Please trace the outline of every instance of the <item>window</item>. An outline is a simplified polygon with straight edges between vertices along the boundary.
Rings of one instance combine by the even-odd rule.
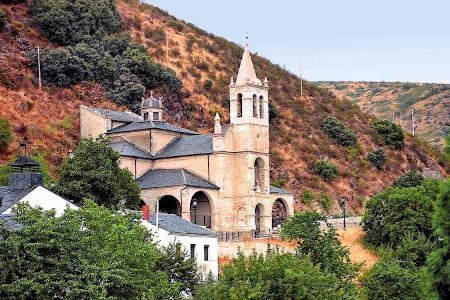
[[[153,112],[153,120],[158,121],[159,119],[159,113],[157,112]]]
[[[181,256],[181,248],[182,244],[180,243],[176,243],[176,256],[179,257]]]
[[[148,120],[148,112],[145,112],[144,115],[144,119],[145,121]]]
[[[264,117],[263,104],[263,96],[260,96],[259,99],[259,117],[262,118]]]
[[[190,247],[190,257],[194,259],[195,257],[195,250],[196,246],[195,244],[191,244]]]
[[[257,118],[258,116],[258,100],[256,94],[254,94],[253,97],[253,117]]]
[[[204,245],[204,261],[208,261],[209,259],[209,245]]]
[[[243,105],[242,94],[239,93],[237,96],[237,117],[242,117],[242,107]]]

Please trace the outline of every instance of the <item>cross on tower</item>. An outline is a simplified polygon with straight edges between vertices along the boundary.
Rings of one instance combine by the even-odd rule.
[[[25,135],[23,139],[20,143],[20,148],[21,146],[24,150],[24,154],[26,157],[27,153],[27,149],[28,145],[30,142],[29,143],[29,138],[26,136]]]

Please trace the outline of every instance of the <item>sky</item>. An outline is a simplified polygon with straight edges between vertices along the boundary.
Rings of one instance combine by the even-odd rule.
[[[166,11],[178,18],[194,24],[207,31],[242,45],[246,43],[246,33],[248,33],[250,50],[263,56],[297,74],[303,69],[303,77],[308,80],[388,81],[398,81],[450,83],[450,0],[444,0],[375,0],[307,0],[279,0],[275,1],[235,0],[218,1],[206,0],[144,0]]]

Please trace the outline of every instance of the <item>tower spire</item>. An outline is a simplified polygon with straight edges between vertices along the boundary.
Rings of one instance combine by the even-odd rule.
[[[249,49],[248,42],[245,46],[244,51],[241,62],[236,80],[236,85],[243,85],[248,83],[253,84],[261,84],[261,81],[257,78],[253,63],[251,57]]]

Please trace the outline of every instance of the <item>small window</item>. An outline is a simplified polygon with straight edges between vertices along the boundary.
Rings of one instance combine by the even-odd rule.
[[[153,112],[153,120],[158,121],[159,119],[159,113],[157,112]]]
[[[209,259],[209,245],[204,245],[204,261],[208,261]]]
[[[180,243],[176,243],[176,256],[179,257],[181,256],[181,248],[182,244]]]
[[[242,94],[239,93],[237,96],[237,117],[242,117],[243,113],[243,103]]]
[[[190,256],[191,258],[195,258],[195,250],[196,246],[195,244],[191,244],[190,247]]]
[[[144,115],[144,119],[145,121],[148,120],[148,112],[145,112]]]

